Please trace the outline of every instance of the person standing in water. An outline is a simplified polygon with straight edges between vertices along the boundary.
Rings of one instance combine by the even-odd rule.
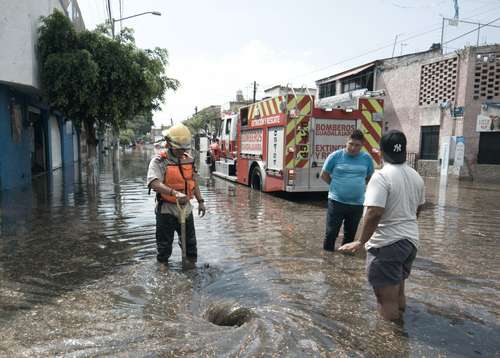
[[[358,233],[356,241],[344,245],[339,248],[340,252],[354,253],[364,246],[367,251],[366,262],[366,269],[368,281],[373,288],[378,304],[378,311],[383,319],[394,321],[401,319],[404,312],[406,303],[405,290],[405,280],[409,277],[413,261],[416,256],[419,239],[419,232],[417,219],[425,201],[425,192],[423,179],[415,170],[406,164],[406,137],[401,131],[391,130],[382,136],[380,145],[384,164],[381,170],[376,171],[368,184],[364,204],[366,210],[361,228]]]

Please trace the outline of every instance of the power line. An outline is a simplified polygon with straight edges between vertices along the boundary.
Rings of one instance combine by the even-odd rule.
[[[487,26],[495,22],[500,20],[500,16],[499,18],[497,18],[488,23],[484,24],[480,24],[477,28],[462,34],[454,38],[443,43],[443,45],[449,43],[465,36],[473,32],[477,31],[482,28]]]
[[[366,56],[370,54],[378,52],[389,47],[394,46],[394,42],[390,41],[392,42],[379,47],[357,55],[337,62],[329,65],[322,68],[298,75],[293,77],[290,77],[287,81],[298,78],[303,77],[308,75],[326,70],[332,67],[336,66],[358,59]],[[401,39],[401,42],[404,42],[423,36],[441,29],[441,26],[435,28]],[[476,10],[482,9],[488,7],[488,9],[484,11],[470,16],[464,19],[470,19],[476,16],[480,16],[484,14],[489,13],[491,10],[499,8],[497,6],[491,7],[488,5],[476,8]],[[263,87],[268,87],[273,84],[267,84]],[[477,32],[477,29],[473,30]]]

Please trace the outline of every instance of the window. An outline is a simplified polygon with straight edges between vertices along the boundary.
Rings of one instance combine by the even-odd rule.
[[[241,108],[240,111],[241,125],[243,126],[247,126],[248,124],[248,116],[249,108],[247,107],[243,108]]]
[[[226,125],[225,134],[228,135],[230,134],[231,126],[231,118],[227,118],[229,119],[226,119]]]
[[[336,94],[336,81],[331,81],[333,82],[330,82],[322,84],[319,85],[319,98],[323,98],[333,96]]]
[[[366,88],[370,91],[373,91],[374,73],[373,71],[374,70],[362,73],[354,77],[349,77],[343,80],[342,81],[342,93],[350,92],[354,90]]]
[[[439,136],[440,126],[422,126],[421,129],[421,136],[420,155],[420,159],[436,160],[438,159],[439,143]]]
[[[224,123],[225,123],[223,119],[220,123],[220,125],[218,129],[218,132],[221,137],[223,137],[221,136],[225,133],[224,128]]]

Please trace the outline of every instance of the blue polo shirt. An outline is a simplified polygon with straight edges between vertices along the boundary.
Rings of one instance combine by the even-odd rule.
[[[366,178],[372,175],[374,171],[373,159],[366,152],[361,152],[355,156],[349,155],[345,149],[340,149],[330,154],[324,164],[322,170],[330,174],[332,179],[330,183],[328,198],[343,203],[353,205],[363,205],[365,189]]]

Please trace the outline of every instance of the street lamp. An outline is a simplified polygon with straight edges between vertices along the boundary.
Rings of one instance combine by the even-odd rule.
[[[155,11],[148,11],[150,12],[145,12],[129,16],[118,19],[114,19],[114,18],[111,19],[112,31],[112,36],[114,39],[115,35],[115,22],[116,22],[128,19],[135,17],[141,16],[147,14],[151,14],[156,16],[160,16],[162,15],[161,12]]]

